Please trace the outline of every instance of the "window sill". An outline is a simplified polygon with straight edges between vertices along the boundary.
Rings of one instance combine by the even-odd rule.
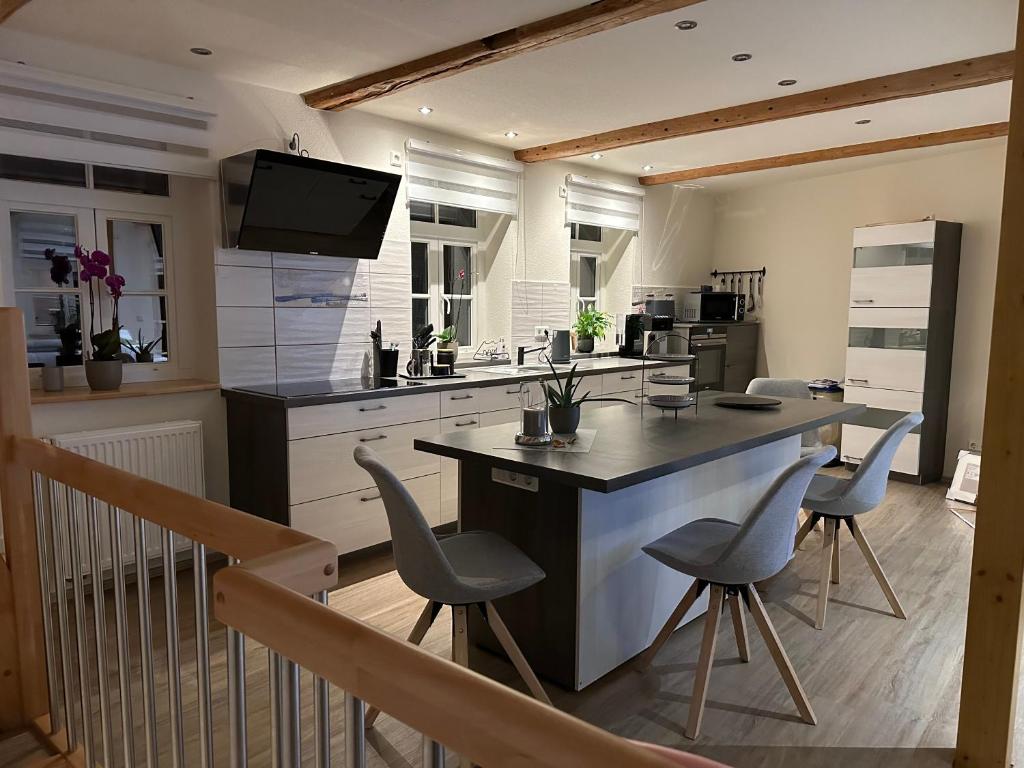
[[[117,390],[105,391],[93,391],[87,387],[68,387],[60,392],[47,392],[40,390],[31,390],[31,401],[33,405],[79,402],[178,394],[193,392],[220,390],[219,383],[196,379],[179,379],[173,380],[125,383]]]

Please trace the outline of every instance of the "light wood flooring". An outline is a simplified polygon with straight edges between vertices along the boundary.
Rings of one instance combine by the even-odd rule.
[[[813,629],[820,534],[814,531],[786,570],[761,586],[761,595],[819,719],[817,727],[802,724],[759,636],[751,635],[751,663],[740,663],[729,623],[723,620],[700,740],[691,743],[683,735],[703,621],[695,622],[675,632],[646,674],[637,672],[632,661],[577,695],[546,685],[557,707],[623,736],[691,750],[741,768],[777,766],[948,766],[955,735],[973,529],[946,509],[943,485],[919,487],[893,482],[884,506],[862,518],[863,527],[910,617],[906,622],[892,617],[881,592],[848,534],[842,538],[842,581],[833,587],[825,629]],[[404,587],[385,552],[365,558],[343,562],[341,587],[331,594],[330,605],[397,635],[406,636],[424,603]],[[269,720],[265,650],[249,642],[248,665],[250,766],[268,766]],[[367,735],[370,767],[407,768],[419,765],[420,738],[404,725],[384,715]],[[187,765],[198,765],[194,652],[192,641],[190,573],[179,574],[182,621],[182,673],[187,725]],[[217,765],[227,764],[227,726],[223,627],[211,628]],[[473,652],[472,663],[484,673],[523,688],[511,665],[487,653]],[[161,693],[165,690],[161,583],[154,579],[154,633]],[[437,654],[450,654],[450,612],[445,609],[422,645]],[[343,765],[342,695],[332,691],[334,765]],[[22,738],[0,745],[0,766],[25,764]],[[304,758],[312,765],[312,720],[305,715]],[[305,676],[303,711],[312,710],[311,680]],[[133,679],[139,684],[137,639],[132,642]],[[158,699],[158,716],[166,729],[166,694]],[[168,764],[166,731],[161,733],[161,764]],[[135,691],[135,724],[141,738],[141,712]],[[112,631],[107,656],[115,659]]]

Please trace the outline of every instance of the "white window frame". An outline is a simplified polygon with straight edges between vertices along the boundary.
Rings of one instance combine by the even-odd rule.
[[[571,316],[574,320],[578,313],[591,302],[597,310],[602,310],[602,282],[603,228],[602,231],[602,241],[595,241],[570,239],[570,250]],[[595,280],[595,296],[580,296],[580,258],[592,258],[596,259]]]
[[[433,324],[435,333],[439,333],[445,327],[444,322],[445,307],[456,297],[469,302],[470,320],[472,332],[469,345],[460,345],[460,350],[475,350],[477,344],[478,326],[478,318],[477,271],[476,267],[477,249],[477,241],[470,239],[447,237],[422,237],[413,235],[411,239],[412,243],[423,243],[427,245],[428,267],[428,293],[424,294],[417,293],[410,296],[410,314],[412,310],[412,298],[428,298],[428,322]],[[444,292],[443,250],[446,245],[457,247],[469,247],[470,253],[469,294],[448,294]],[[412,253],[410,248],[410,269]],[[413,328],[414,333],[419,329]]]

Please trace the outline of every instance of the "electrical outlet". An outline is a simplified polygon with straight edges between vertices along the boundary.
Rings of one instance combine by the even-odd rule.
[[[511,471],[492,468],[492,481],[517,488],[537,493],[539,485],[538,477],[523,474]]]
[[[534,333],[534,341],[545,341],[550,331],[548,326],[537,325],[539,326],[535,326]]]
[[[389,164],[393,167],[401,168],[402,164],[402,157],[400,151],[389,151]]]

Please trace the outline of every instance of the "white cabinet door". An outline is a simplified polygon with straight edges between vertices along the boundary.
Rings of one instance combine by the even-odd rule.
[[[847,424],[843,425],[841,459],[846,462],[857,464],[861,463],[870,448],[884,434],[884,430],[870,427]],[[920,435],[911,433],[906,436],[898,447],[891,467],[893,471],[910,475],[917,475],[919,467]]]
[[[482,387],[478,389],[477,409],[481,414],[493,411],[505,410],[519,407],[519,383],[510,383],[505,385]]]
[[[441,457],[441,499],[440,518],[442,523],[447,523],[456,520],[458,516],[459,494],[458,490],[459,464],[458,460]],[[446,433],[470,430],[480,428],[480,418],[478,414],[473,413],[441,420],[441,432]]]
[[[852,328],[884,328],[907,329],[928,329],[929,308],[920,307],[893,307],[889,308],[861,307],[850,307],[848,319],[848,325]]]
[[[601,376],[602,393],[610,395],[616,393],[628,391],[639,388],[642,374],[642,370],[634,370],[609,373],[606,373]]]
[[[853,269],[851,273],[851,284],[850,307],[873,307],[930,307],[932,265],[916,265],[895,267],[872,267]]]
[[[861,403],[870,408],[909,412],[921,411],[923,404],[923,395],[919,392],[914,392],[855,386],[845,386],[844,401],[850,403]]]
[[[296,504],[374,486],[372,478],[354,462],[353,453],[356,446],[365,445],[379,453],[382,461],[401,480],[438,473],[440,469],[439,457],[413,449],[414,439],[435,436],[440,430],[439,421],[432,420],[403,425],[378,427],[372,429],[289,441],[289,503]]]
[[[379,398],[288,409],[288,436],[290,440],[398,424],[425,421],[439,418],[439,400],[438,393]]]
[[[926,354],[924,351],[852,347],[847,349],[846,380],[847,385],[918,392],[923,392]]]
[[[291,506],[291,527],[335,543],[339,554],[355,551],[390,540],[391,533],[383,503],[376,488],[372,488]],[[404,484],[431,527],[441,524],[440,503],[440,474],[408,480]]]
[[[479,419],[481,428],[503,424],[518,424],[520,417],[520,408],[515,407],[496,411],[492,411],[480,414]]]
[[[440,413],[442,418],[479,412],[479,390],[475,388],[440,392]]]

